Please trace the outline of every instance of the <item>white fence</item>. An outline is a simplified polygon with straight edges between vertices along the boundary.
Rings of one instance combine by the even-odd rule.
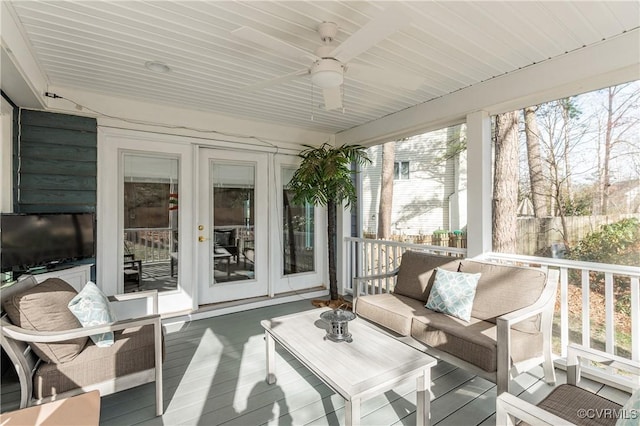
[[[557,321],[554,325],[554,352],[564,359],[568,343],[578,343],[588,347],[596,347],[609,353],[640,361],[640,267],[630,266],[622,266],[547,258],[496,253],[488,253],[482,256],[483,260],[499,263],[558,269],[560,273],[560,288],[556,310]],[[462,257],[466,256],[466,249],[410,244],[388,241],[348,237],[344,239],[349,261],[347,266],[350,277],[382,274],[391,271],[399,266],[402,254],[406,249],[418,250],[443,255]],[[388,283],[382,279],[377,282],[377,291],[383,291]],[[603,323],[599,323],[595,308],[602,310]],[[345,285],[346,291],[352,291],[352,281]],[[604,286],[604,294],[592,288]]]

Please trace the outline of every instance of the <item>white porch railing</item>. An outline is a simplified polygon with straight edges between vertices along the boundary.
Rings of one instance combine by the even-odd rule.
[[[128,228],[124,230],[125,250],[127,254],[134,254],[136,259],[146,263],[168,261],[170,258],[170,252],[178,251],[175,247],[177,240],[177,231],[170,228]]]
[[[556,310],[556,320],[554,324],[554,352],[562,358],[566,357],[566,349],[569,343],[577,343],[638,361],[640,360],[640,267],[630,266],[622,266],[548,258],[495,253],[488,253],[482,256],[483,260],[500,263],[558,269],[560,273],[560,288]],[[389,241],[347,237],[345,241],[345,248],[348,256],[347,269],[350,277],[381,274],[391,271],[399,266],[402,253],[408,249],[417,250],[438,254],[462,257],[466,256],[466,249],[410,244]],[[594,310],[594,302],[596,308],[604,310],[604,323],[598,323]],[[378,280],[377,287],[378,291],[382,291],[389,284],[383,280]],[[580,312],[575,312],[576,297],[579,297]],[[604,294],[594,291],[592,287],[604,287]],[[352,281],[345,284],[345,290],[352,291]],[[570,304],[570,296],[574,298]]]
[[[385,274],[399,267],[402,254],[408,249],[446,256],[465,257],[467,250],[463,248],[406,243],[393,241],[350,237],[345,237],[347,265],[347,276],[352,278],[357,276]],[[386,279],[378,279],[371,283],[373,287],[380,291],[392,284]],[[344,289],[351,292],[354,284],[349,280]]]

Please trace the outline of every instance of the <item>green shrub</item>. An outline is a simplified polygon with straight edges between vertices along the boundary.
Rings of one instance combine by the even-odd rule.
[[[602,225],[599,229],[588,234],[572,249],[569,258],[575,260],[622,265],[628,265],[637,266],[640,253],[640,221],[635,218],[627,218],[611,224]]]

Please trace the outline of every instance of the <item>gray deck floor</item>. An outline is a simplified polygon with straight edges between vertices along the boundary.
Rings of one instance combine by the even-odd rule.
[[[164,364],[164,399],[165,415],[155,418],[153,383],[101,398],[101,424],[107,425],[328,425],[344,424],[344,401],[281,348],[277,350],[277,383],[269,386],[265,381],[265,347],[260,320],[313,308],[308,300],[301,301],[168,326],[166,338],[166,356]],[[434,425],[495,425],[495,384],[440,361],[432,371],[431,420]],[[411,381],[362,403],[362,425],[415,425],[415,383]],[[552,388],[541,381],[542,371],[537,368],[515,379],[513,392],[528,401],[539,402]],[[2,411],[15,409],[19,388],[10,374],[2,383]],[[592,388],[615,400],[625,397],[623,393],[591,383]],[[564,373],[557,370],[559,383],[565,381]]]

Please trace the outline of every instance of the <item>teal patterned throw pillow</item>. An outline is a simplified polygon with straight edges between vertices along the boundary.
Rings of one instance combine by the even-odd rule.
[[[473,302],[475,296],[477,284],[481,274],[479,273],[474,274],[448,271],[443,269],[437,268],[434,282],[427,302],[425,306],[429,309],[456,317],[466,321],[470,320]]]
[[[107,298],[103,293],[93,282],[89,281],[80,292],[69,302],[68,307],[84,327],[108,324],[116,321],[116,319]],[[114,342],[114,336],[113,332],[99,334],[90,336],[95,345],[99,347],[106,347],[111,346]]]

